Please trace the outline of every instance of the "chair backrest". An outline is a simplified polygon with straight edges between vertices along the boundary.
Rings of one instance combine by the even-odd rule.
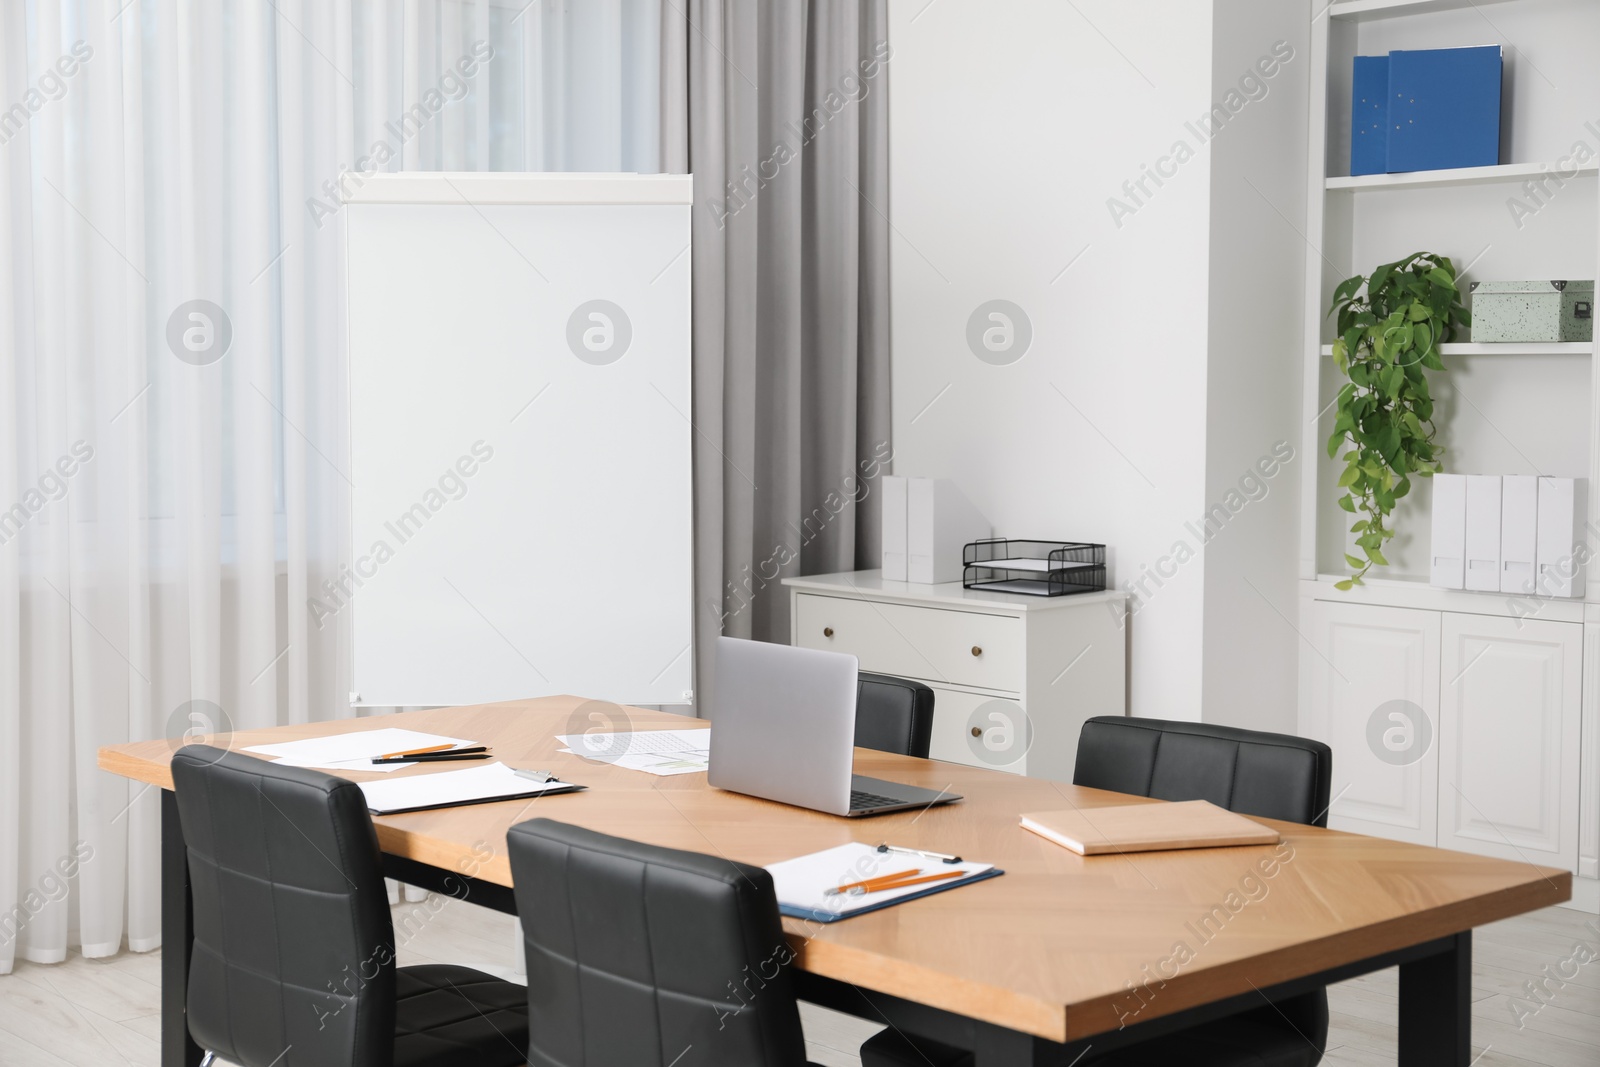
[[[508,835],[508,851],[526,946],[531,1067],[716,1067],[805,1067],[805,1047],[788,963],[794,958],[782,930],[771,876],[766,870],[708,856],[646,845],[543,819],[513,825]]]
[[[246,1067],[392,1067],[395,1023],[394,941],[377,839],[362,792],[353,782],[308,769],[282,766],[245,755],[197,745],[181,748],[171,763],[177,804],[187,849],[193,908],[194,943],[190,961],[187,1009],[190,1034],[199,1046]]]
[[[1087,719],[1080,734],[1073,784],[1174,801],[1202,799],[1238,813],[1320,826],[1327,825],[1331,777],[1332,750],[1324,743],[1293,736],[1189,722],[1107,716]]]
[[[882,674],[859,672],[855,741],[855,746],[927,759],[930,744],[935,698],[934,691],[925,684]]]

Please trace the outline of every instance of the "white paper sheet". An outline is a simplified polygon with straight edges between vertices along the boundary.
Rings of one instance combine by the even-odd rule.
[[[499,761],[466,770],[444,771],[408,776],[398,779],[363,782],[360,786],[371,809],[381,813],[417,808],[456,804],[501,797],[515,797],[570,787],[570,783],[555,781],[540,783],[516,775],[512,768]]]
[[[473,747],[478,743],[457,738],[397,728],[384,728],[370,731],[356,731],[296,741],[245,747],[244,751],[273,758],[283,765],[335,770],[356,770],[389,772],[410,767],[416,764],[373,764],[371,760],[386,754],[447,744],[456,747]]]
[[[773,876],[777,899],[781,905],[806,911],[841,914],[924,893],[940,883],[927,883],[907,888],[860,895],[826,895],[825,890],[850,883],[912,870],[931,875],[958,870],[969,876],[989,871],[994,865],[968,862],[952,864],[897,852],[879,853],[873,845],[851,843],[774,864],[766,868]]]
[[[709,728],[688,730],[662,730],[599,732],[558,736],[557,740],[568,746],[561,751],[623,768],[663,776],[706,772],[709,755]]]
[[[1044,572],[1087,568],[1099,565],[1087,562],[1054,562],[1044,558],[1017,557],[977,562],[971,565],[999,569]]]
[[[978,562],[972,565],[992,568],[1046,572],[1052,569],[1057,569],[1059,565],[1052,565],[1048,559],[1016,557],[1016,558],[998,559]]]

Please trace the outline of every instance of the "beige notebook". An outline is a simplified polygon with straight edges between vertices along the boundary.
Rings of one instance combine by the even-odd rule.
[[[1021,826],[1082,855],[1279,843],[1280,837],[1277,831],[1203,800],[1104,807],[1023,814]]]

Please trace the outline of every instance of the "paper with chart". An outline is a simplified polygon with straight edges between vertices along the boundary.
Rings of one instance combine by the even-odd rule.
[[[321,769],[390,772],[408,767],[415,764],[373,764],[374,759],[388,754],[446,745],[456,748],[473,747],[476,742],[440,735],[397,728],[356,731],[289,742],[244,747],[243,751],[275,759],[281,765]]]
[[[566,747],[562,751],[623,768],[664,776],[705,772],[708,766],[710,728],[683,730],[599,731],[557,736]]]

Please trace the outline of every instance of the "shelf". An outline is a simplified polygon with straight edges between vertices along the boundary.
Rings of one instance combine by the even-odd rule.
[[[1496,166],[1385,174],[1333,177],[1326,179],[1326,190],[1355,192],[1365,190],[1411,188],[1420,189],[1464,185],[1481,185],[1524,181],[1554,174],[1562,180],[1571,180],[1576,177],[1590,177],[1600,173],[1600,162],[1578,166],[1575,173],[1557,172],[1557,163],[1519,163]]]
[[[1441,356],[1505,355],[1510,356],[1549,355],[1591,355],[1595,346],[1590,342],[1520,343],[1482,343],[1454,342],[1440,345]],[[1332,357],[1332,344],[1321,346],[1321,355]]]
[[[1521,594],[1456,590],[1432,586],[1426,578],[1411,576],[1379,578],[1368,577],[1363,585],[1346,591],[1337,590],[1334,585],[1347,575],[1323,573],[1314,580],[1302,579],[1302,595],[1318,600],[1402,608],[1521,618],[1533,617],[1556,622],[1579,623],[1584,621],[1586,600],[1579,598],[1553,598]]]
[[[1526,342],[1504,341],[1493,344],[1473,344],[1469,341],[1449,341],[1437,347],[1439,355],[1594,355],[1594,341],[1572,341]],[[1322,355],[1333,355],[1333,346],[1326,344],[1322,348]]]
[[[1486,3],[1501,2],[1505,0],[1340,0],[1329,5],[1328,12],[1332,19],[1361,22],[1393,17],[1441,11],[1476,8]]]

